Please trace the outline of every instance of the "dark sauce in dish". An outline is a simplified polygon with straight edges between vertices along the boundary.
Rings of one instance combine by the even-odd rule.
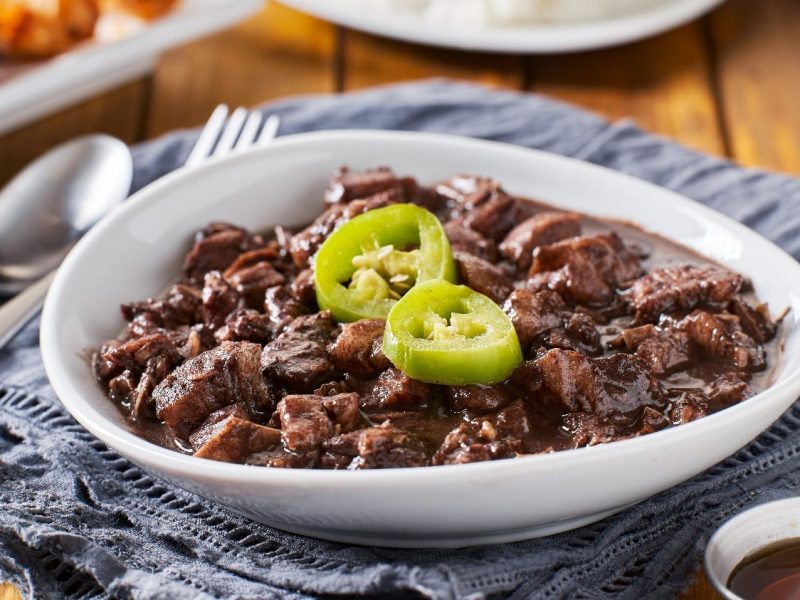
[[[344,169],[333,175],[322,216],[293,234],[281,228],[262,236],[226,224],[213,224],[199,233],[184,263],[183,276],[164,298],[122,305],[128,327],[119,339],[104,344],[94,361],[95,374],[137,434],[160,446],[213,459],[272,467],[370,468],[456,464],[570,449],[634,437],[700,418],[751,397],[773,384],[782,348],[782,331],[758,302],[748,281],[690,249],[628,223],[573,214],[545,204],[508,195],[493,180],[464,176],[428,188],[383,169],[358,174]],[[310,258],[336,225],[362,212],[399,201],[417,203],[434,212],[444,225],[464,284],[495,299],[510,316],[520,338],[526,359],[508,380],[491,386],[444,386],[412,381],[368,349],[380,345],[381,324],[335,324],[316,306]],[[551,215],[567,234],[541,242],[535,251],[546,267],[531,276],[528,219]],[[548,272],[546,254],[566,245],[569,252],[586,242],[589,265],[565,271],[559,263]],[[664,301],[664,287],[648,292],[648,277],[674,267],[682,293]],[[628,273],[628,281],[613,282],[615,270]],[[540,316],[553,323],[542,329]]]
[[[800,538],[778,542],[765,547],[748,556],[735,568],[730,577],[726,587],[745,600],[797,600],[800,596]]]

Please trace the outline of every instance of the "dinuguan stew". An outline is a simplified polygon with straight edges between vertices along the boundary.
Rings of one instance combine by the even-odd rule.
[[[779,325],[755,298],[748,280],[680,245],[627,224],[564,211],[508,194],[495,179],[463,175],[428,187],[385,168],[359,172],[343,168],[334,173],[324,194],[323,211],[309,226],[294,232],[279,226],[264,236],[227,223],[212,223],[196,234],[182,266],[182,275],[164,297],[122,305],[126,331],[100,348],[93,360],[95,376],[140,436],[170,449],[208,459],[270,467],[354,469],[461,464],[596,445],[642,435],[698,419],[749,398],[769,386],[780,355]]]

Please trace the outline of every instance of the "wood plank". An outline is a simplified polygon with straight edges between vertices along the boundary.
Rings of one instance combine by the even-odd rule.
[[[192,126],[204,122],[218,103],[251,106],[283,95],[335,91],[334,65],[336,58],[335,45],[336,31],[334,26],[274,3],[269,3],[261,12],[236,28],[169,52],[161,60],[154,77],[153,98],[147,128],[147,136],[155,136],[178,127]]]
[[[720,597],[708,581],[701,569],[692,584],[687,591],[680,595],[679,600],[718,600]]]
[[[718,71],[720,95],[722,110],[728,130],[733,157],[745,164],[800,174],[800,3],[795,0],[761,0],[756,3],[743,0],[732,0],[712,15],[710,21]]]
[[[18,589],[13,585],[9,583],[0,583],[0,600],[22,600],[21,595]]]
[[[346,29],[343,33],[343,45],[342,49],[343,71],[342,86],[345,91],[381,84],[434,77],[444,77],[475,81],[494,86],[516,89],[524,88],[524,60],[520,57],[473,53],[415,45],[382,38]]]
[[[0,137],[0,185],[6,182],[23,166],[44,152],[58,144],[79,135],[102,132],[115,136],[129,143],[140,141],[142,134],[142,118],[147,106],[149,85],[147,80],[139,80],[102,95],[92,100],[62,111],[42,120]]]
[[[616,48],[561,56],[532,57],[529,64],[530,89],[588,108],[612,120],[631,116],[642,128],[674,138],[692,148],[723,155],[725,148],[716,107],[706,43],[700,23],[693,23],[678,29],[645,41]]]

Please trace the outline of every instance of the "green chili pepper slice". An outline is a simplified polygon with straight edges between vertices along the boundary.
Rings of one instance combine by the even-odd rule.
[[[441,224],[435,215],[414,204],[396,204],[363,213],[335,230],[323,244],[315,257],[314,274],[317,301],[320,308],[330,310],[336,320],[348,322],[364,319],[385,319],[396,302],[410,289],[419,282],[431,279],[456,280],[456,271],[448,239]]]
[[[489,384],[505,380],[523,359],[521,348],[514,328],[510,320],[497,304],[489,298],[466,287],[441,280],[429,280],[417,285],[395,304],[388,316],[383,337],[383,352],[396,367],[412,378],[426,382],[452,385]]]

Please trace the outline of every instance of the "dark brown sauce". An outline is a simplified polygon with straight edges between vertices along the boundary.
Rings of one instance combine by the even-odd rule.
[[[792,539],[769,545],[746,557],[733,571],[726,586],[733,592],[745,600],[797,600],[800,596],[800,539]]]
[[[647,231],[637,225],[623,221],[582,215],[583,236],[614,231],[631,247],[641,251],[641,264],[646,272],[674,264],[708,265],[725,268],[719,263],[674,241]],[[394,414],[380,413],[363,415],[371,424],[378,425],[388,417],[393,425],[412,431],[419,437],[432,454],[445,436],[464,421],[464,414],[446,409],[438,390],[434,389],[429,408],[421,419],[419,413]],[[535,453],[576,448],[573,439],[562,427],[559,416],[538,407],[528,407],[539,426],[526,442],[526,453]],[[686,388],[701,388],[704,384],[729,371],[729,367],[709,361],[694,364],[688,371],[681,371],[663,379],[661,383],[673,389]],[[164,424],[153,420],[136,420],[128,418],[129,425],[136,434],[153,443],[182,453],[191,454],[192,449],[178,441]],[[764,391],[774,382],[780,361],[784,335],[781,329],[774,339],[763,345],[766,355],[767,369],[752,374],[748,382],[756,394]],[[610,333],[602,336],[604,342],[631,324],[631,317],[621,317],[610,321],[603,329]],[[528,205],[526,217],[542,211],[564,210],[547,204],[517,197]],[[758,301],[753,292],[741,293],[742,298],[756,305]],[[361,383],[357,379],[352,382],[352,389],[358,390]],[[126,414],[129,407],[121,407]],[[614,353],[606,350],[605,355]]]
[[[705,265],[729,269],[721,263],[666,237],[647,231],[637,224],[615,219],[600,218],[582,214],[581,224],[585,235],[606,233],[610,230],[618,234],[628,245],[640,248],[646,256],[641,259],[642,268],[647,272],[675,264],[692,264],[698,266]],[[752,373],[749,383],[757,394],[770,387],[775,381],[781,361],[785,335],[783,329],[779,329],[777,335],[770,341],[763,345],[767,356],[767,368],[762,371]],[[682,371],[662,380],[672,387],[696,388],[712,378],[714,373],[694,372],[695,377],[691,378],[688,373]],[[531,205],[531,216],[535,212],[564,209],[538,201],[516,197]],[[760,303],[754,291],[742,292],[741,297],[749,303],[754,304]],[[618,326],[630,322],[627,318],[613,320],[609,326]],[[695,371],[705,369],[714,368],[709,364],[694,366]],[[773,315],[784,307],[771,307]]]

